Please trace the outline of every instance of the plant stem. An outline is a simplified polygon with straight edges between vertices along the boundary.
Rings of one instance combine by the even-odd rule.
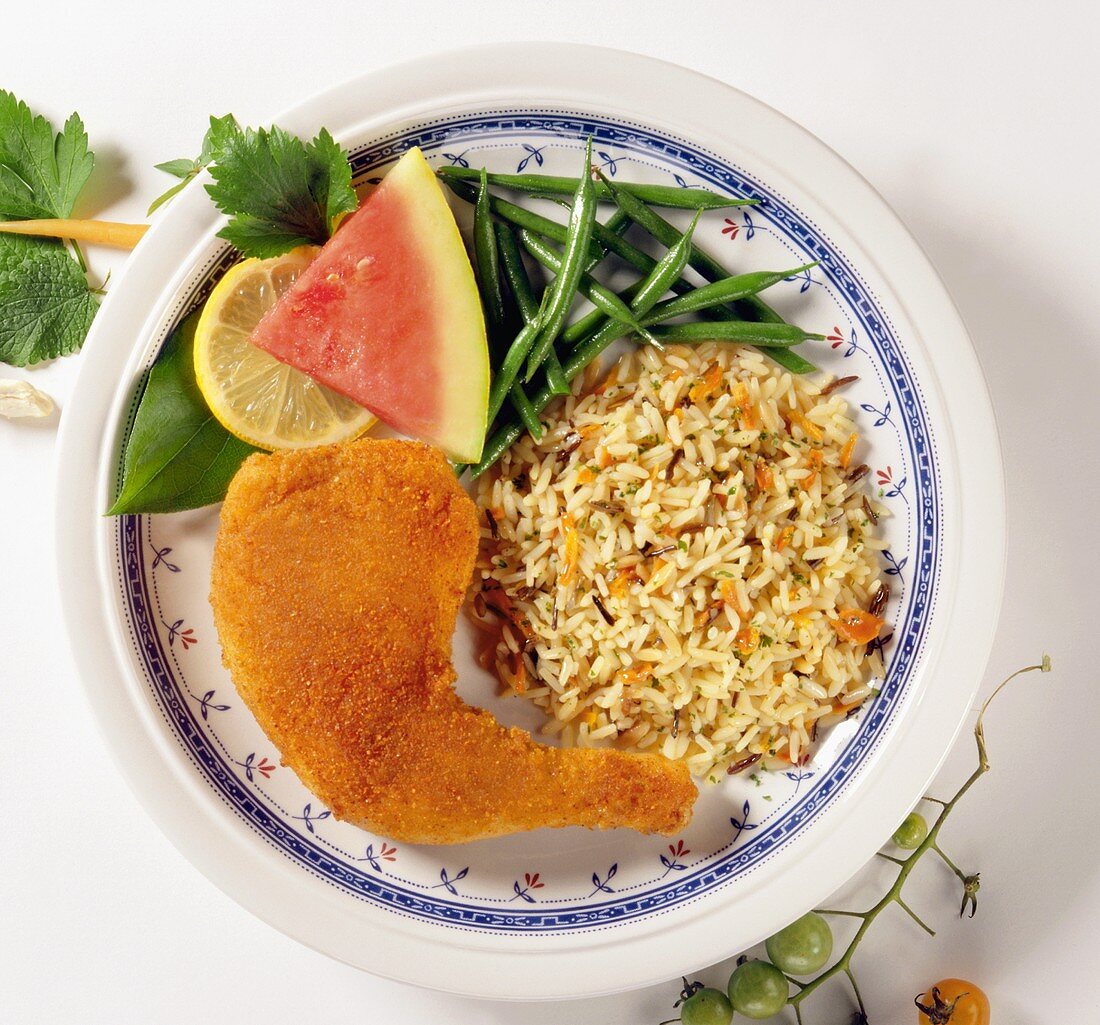
[[[850,982],[857,1001],[858,1006],[861,1014],[866,1018],[866,1009],[857,983],[854,974],[850,968],[846,968],[845,972]]]
[[[936,852],[939,856],[961,881],[965,884],[967,877],[943,851],[937,844],[933,844],[931,849]]]
[[[939,803],[943,806],[924,840],[900,866],[895,881],[879,902],[865,912],[852,915],[864,919],[845,951],[833,965],[811,981],[787,1002],[795,1007],[797,1017],[799,1004],[824,983],[842,971],[851,978],[850,962],[855,951],[874,920],[891,903],[899,903],[922,927],[931,932],[900,897],[903,886],[922,856],[930,849],[938,849],[938,835],[946,819],[971,788],[989,769],[983,726],[984,714],[990,703],[1007,684],[1023,673],[1035,671],[1049,671],[1049,663],[1045,658],[1043,663],[1026,667],[1014,673],[999,685],[982,706],[974,730],[979,763],[949,801]],[[838,913],[833,911],[824,910],[819,913]]]
[[[82,251],[78,243],[74,239],[69,239],[69,243],[72,247],[73,253],[83,273],[87,274],[87,265]]]
[[[909,914],[911,918],[927,932],[931,936],[935,937],[935,931],[924,922],[908,905],[899,894],[896,898],[896,903]]]

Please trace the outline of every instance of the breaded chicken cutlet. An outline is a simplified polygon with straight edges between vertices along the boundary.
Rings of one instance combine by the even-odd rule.
[[[452,689],[451,638],[475,562],[479,534],[476,510],[440,451],[416,442],[368,440],[355,443],[250,457],[233,480],[223,507],[213,560],[211,599],[225,664],[245,702],[294,772],[340,818],[397,841],[440,844],[457,843],[547,826],[628,827],[672,835],[688,822],[697,791],[685,766],[656,755],[544,746],[520,729],[502,727],[488,711],[470,707]]]

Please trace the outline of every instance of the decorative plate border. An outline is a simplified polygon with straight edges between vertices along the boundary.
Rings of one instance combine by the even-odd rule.
[[[784,200],[739,169],[686,142],[634,123],[595,118],[569,111],[547,110],[537,113],[496,111],[435,120],[402,130],[352,155],[357,178],[416,144],[429,151],[460,133],[474,142],[481,134],[496,141],[508,131],[553,133],[573,142],[590,134],[601,143],[638,153],[659,153],[714,187],[757,200],[792,242],[819,258],[832,284],[839,287],[889,375],[889,387],[905,416],[902,436],[908,448],[917,502],[912,511],[916,525],[914,592],[882,690],[840,756],[792,809],[738,850],[673,883],[610,900],[561,909],[517,910],[514,914],[442,900],[410,891],[347,865],[291,829],[240,785],[234,772],[209,741],[182,695],[170,669],[152,611],[141,540],[143,517],[120,517],[116,541],[134,646],[144,666],[156,698],[181,743],[215,789],[234,811],[283,853],[345,891],[413,917],[487,931],[537,933],[585,930],[668,909],[724,884],[751,869],[834,800],[876,744],[898,706],[915,665],[935,601],[940,540],[939,484],[931,434],[911,374],[886,320],[866,288],[825,235]],[[190,309],[212,285],[226,259],[215,260],[181,307]]]

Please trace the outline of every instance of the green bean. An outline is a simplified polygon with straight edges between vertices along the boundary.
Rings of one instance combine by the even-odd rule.
[[[488,187],[486,173],[482,172],[475,206],[474,227],[474,243],[477,279],[487,318],[490,336],[494,349],[500,346],[505,320],[499,269],[498,250],[489,203]]]
[[[656,304],[642,322],[647,325],[661,322],[679,316],[748,297],[779,282],[794,276],[817,265],[816,262],[788,270],[753,272],[734,276],[700,287],[678,297]]]
[[[539,304],[537,300],[524,264],[515,232],[506,225],[498,223],[495,227],[497,245],[500,256],[500,263],[523,322],[528,323],[537,317]]]
[[[621,322],[631,330],[646,334],[625,302],[615,293],[586,274],[582,274],[578,277],[576,290],[607,315]],[[544,241],[528,230],[524,229],[519,232],[520,240],[527,251],[546,267],[560,277],[563,264],[563,257]]]
[[[606,319],[604,312],[597,307],[578,320],[566,326],[562,334],[562,339],[567,345],[571,345],[590,334]],[[620,237],[633,223],[621,209],[616,208],[615,212],[602,226]],[[619,293],[621,299],[628,303],[636,293],[642,282],[638,282]],[[595,261],[587,268],[587,272],[591,272],[599,261]],[[605,248],[604,257],[609,252]]]
[[[669,249],[644,280],[640,282],[633,312],[638,316],[648,311],[647,303],[654,301],[667,290],[669,282],[679,277],[685,265],[690,245],[690,233],[679,244]],[[604,350],[623,334],[623,325],[614,320],[609,320],[603,329],[581,344],[569,355],[563,367],[564,376],[570,381],[602,354]],[[481,461],[470,470],[474,479],[497,461],[506,449],[519,437],[523,427],[513,423],[501,425],[485,444]],[[541,413],[554,398],[548,385],[535,393],[531,400],[535,410]]]
[[[491,212],[513,225],[527,229],[561,244],[566,242],[568,235],[568,229],[566,225],[514,204],[499,197],[490,195],[489,201]],[[471,203],[476,203],[477,191],[464,181],[446,181],[446,183],[457,196]],[[589,259],[601,259],[607,254],[600,244],[592,242],[589,248]],[[602,225],[594,226],[594,233],[601,232]],[[613,231],[606,234],[618,237]]]
[[[741,320],[769,323],[786,323],[782,317],[756,296],[734,302],[733,310],[722,307],[709,308],[703,312],[709,319],[720,322],[736,322]],[[817,367],[797,353],[781,349],[769,348],[766,353],[774,361],[793,373],[805,374],[815,371]],[[623,243],[612,250],[636,269],[648,275],[656,265],[656,261],[648,254],[624,240],[618,240]],[[643,205],[645,211],[660,220],[676,235],[667,234],[659,240],[668,245],[674,245],[683,235],[679,230],[670,225]],[[669,286],[670,290],[682,295],[690,294],[697,287],[682,277]],[[699,250],[693,244],[688,259],[688,265]],[[723,270],[715,280],[728,279],[731,275]]]
[[[582,167],[582,175],[577,181],[568,223],[568,231],[557,274],[549,287],[550,297],[538,338],[532,348],[526,366],[525,380],[529,382],[553,346],[571,307],[588,259],[587,253],[592,236],[596,209],[595,188],[590,171],[591,165],[591,138],[589,137],[585,150],[585,161]]]
[[[498,255],[498,262],[508,283],[514,311],[523,325],[532,324],[525,343],[528,347],[534,336],[539,308],[513,232],[507,225],[496,223],[494,244]],[[510,363],[500,365],[490,393],[489,418],[490,425],[498,414],[506,392],[513,407],[536,441],[541,438],[543,431],[537,415],[521,384],[515,379],[526,352],[525,348],[517,359],[514,355]],[[504,358],[512,351],[510,347]]]
[[[567,327],[563,333],[563,339],[568,345],[576,344],[592,333],[606,327],[601,310],[598,308]],[[686,291],[690,291],[692,286],[679,280],[686,262],[678,259],[674,262],[679,269],[676,274],[664,282],[664,289],[647,304],[647,309],[655,303],[659,295],[671,288],[679,287]],[[622,291],[618,296],[622,301],[630,303],[632,312],[636,310],[634,303],[636,298],[647,284],[647,279],[642,279]],[[648,273],[652,274],[659,263],[643,253],[648,266]],[[693,232],[698,220],[698,211],[688,232]],[[662,280],[669,275],[662,274]],[[652,341],[652,334],[647,340]]]
[[[602,310],[595,308],[579,319],[570,324],[563,330],[562,339],[567,345],[572,345],[582,340],[600,327],[607,318]],[[634,298],[644,281],[640,280],[618,293],[620,299],[628,303]]]
[[[677,228],[643,203],[639,203],[630,195],[619,190],[617,199],[620,207],[631,219],[664,245],[673,245],[681,233]],[[734,276],[725,267],[694,245],[688,263],[709,281],[714,282]],[[782,317],[762,300],[755,296],[749,296],[739,302],[742,311],[748,314],[743,318],[768,322],[782,322]]]
[[[713,209],[756,204],[756,200],[731,198],[703,189],[635,183],[618,183],[621,189],[628,191],[642,201],[653,205],[686,209]],[[487,175],[489,182],[494,185],[532,194],[557,195],[572,195],[578,186],[578,178],[533,174],[494,174]],[[480,170],[449,166],[440,168],[436,172],[448,183],[457,180],[477,180]],[[612,200],[611,192],[604,186],[595,189],[596,198],[601,201]]]
[[[601,227],[605,230],[621,237],[632,223],[629,217],[621,209],[617,208]],[[596,258],[590,258],[585,268],[585,273],[591,273],[599,263],[605,259],[609,251],[606,247],[600,246],[600,255]]]
[[[557,354],[552,346],[543,364],[549,389],[552,395],[565,395],[570,393],[571,387],[565,376]]]
[[[491,212],[517,227],[526,228],[536,234],[563,245],[568,237],[568,226],[491,194],[489,201]],[[636,268],[647,270],[656,262],[651,257],[621,237],[619,230],[609,226],[613,223],[609,217],[608,226],[596,221],[592,229],[593,239],[589,247],[589,260],[602,260],[609,250]],[[464,181],[449,181],[445,182],[458,197],[472,203],[476,203],[477,191]]]
[[[474,220],[474,238],[482,247],[475,245],[478,266],[494,263],[498,268],[503,267],[519,318],[524,323],[538,316],[538,308],[531,290],[531,285],[514,236],[506,224],[493,224],[486,204],[478,194]],[[498,370],[489,393],[489,423],[496,419],[506,394],[517,413],[537,442],[542,436],[542,426],[522,386],[515,380],[521,360],[514,362],[515,370],[503,376]],[[506,319],[504,309],[504,296],[498,272],[495,277],[502,332]],[[478,225],[477,212],[482,213],[482,224]],[[493,348],[501,348],[498,342]]]
[[[558,223],[491,196],[490,203],[492,211],[512,223],[520,224],[539,234],[556,241],[562,241],[565,235],[564,227]],[[708,310],[705,315],[720,322],[733,322],[741,319],[766,323],[786,323],[781,316],[756,295],[734,302],[732,311],[719,307]],[[665,244],[670,246],[681,234],[678,229],[642,203],[640,208],[635,208],[630,218]],[[657,262],[646,253],[610,232],[615,241],[611,243],[612,251],[638,270],[647,274]],[[694,246],[690,264],[711,281],[718,281],[733,276],[727,270]],[[817,370],[816,366],[796,353],[783,350],[771,350],[767,353],[774,361],[794,373],[805,374]],[[466,182],[447,182],[458,194],[468,199],[475,197]],[[689,281],[674,282],[671,289],[683,295],[694,288]],[[590,314],[589,319],[581,318],[587,331],[599,320]],[[598,224],[594,233],[601,244],[608,241]],[[574,341],[580,334],[567,328],[567,341]]]
[[[491,384],[488,409],[487,423],[491,425],[498,415],[505,399],[509,394],[527,355],[538,334],[539,323],[537,318],[525,324],[511,344]]]
[[[521,317],[525,323],[535,320],[539,313],[539,305],[535,298],[533,289],[521,256],[515,233],[508,226],[497,224],[497,240],[501,256],[501,263]],[[544,365],[546,370],[547,380],[554,394],[568,394],[570,387],[563,375],[557,355],[551,350]]]
[[[645,204],[637,202],[635,197],[614,185],[608,188],[615,193],[617,204],[638,224],[664,245],[674,245],[682,235],[680,231]],[[720,322],[735,322],[739,320],[767,323],[785,323],[784,319],[757,295],[734,301],[732,310],[720,307],[709,310],[706,315]],[[688,263],[712,283],[734,276],[717,262],[693,245]],[[774,361],[794,373],[803,374],[816,370],[815,366],[797,353],[771,349],[767,353]],[[684,294],[687,290],[677,283],[672,289]]]
[[[509,397],[524,426],[536,441],[540,440],[544,432],[538,413],[518,381],[514,381],[509,390]]]
[[[666,252],[649,273],[638,285],[637,291],[631,303],[631,311],[637,316],[642,316],[650,310],[661,296],[666,293],[671,283],[679,278],[685,267],[693,233],[699,216],[698,211],[691,226],[681,241]],[[571,357],[585,360],[585,365],[605,350],[608,346],[626,333],[621,323],[614,320],[608,320],[602,327],[578,345]]]
[[[653,332],[661,341],[676,342],[698,342],[710,340],[736,341],[767,349],[789,347],[808,340],[823,340],[825,336],[805,331],[795,325],[775,323],[761,323],[746,321],[728,321],[724,322],[695,322],[654,327]]]

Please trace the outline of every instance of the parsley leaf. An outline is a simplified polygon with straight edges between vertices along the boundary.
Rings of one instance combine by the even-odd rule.
[[[218,235],[232,243],[243,255],[264,258],[275,256],[303,244],[323,244],[330,236],[334,220],[338,214],[355,210],[358,204],[351,182],[351,171],[347,155],[324,128],[309,144],[277,127],[266,129],[241,128],[234,124],[218,123],[213,141],[214,159],[209,168],[215,182],[205,187],[220,210],[232,219]]]
[[[83,343],[97,308],[97,299],[90,291],[85,273],[58,241],[0,234],[0,362],[24,366],[76,351]]]
[[[205,187],[220,210],[232,219],[219,235],[232,243],[243,255],[265,258],[278,255],[303,244],[324,244],[338,215],[356,210],[358,202],[351,183],[351,169],[347,154],[324,128],[309,144],[277,127],[256,129],[242,128],[232,115],[212,117],[198,158],[178,158],[155,166],[180,180],[150,204],[149,215],[173,197],[207,167],[215,181]]]
[[[75,113],[70,116],[60,133],[56,134],[48,119],[33,113],[27,105],[5,90],[0,90],[0,219],[64,218],[70,216],[77,197],[92,172],[94,157],[88,147],[88,139],[81,118]]]
[[[194,175],[201,166],[197,161],[185,158],[172,160],[154,165],[156,170],[160,170],[173,176],[179,178],[187,178]]]
[[[240,131],[234,115],[227,115],[221,118],[211,117],[210,126],[205,134],[200,155],[196,158],[179,158],[154,165],[156,169],[169,174],[181,180],[153,200],[147,210],[147,217],[175,196],[203,170],[207,167],[216,156],[223,139],[234,130]]]

